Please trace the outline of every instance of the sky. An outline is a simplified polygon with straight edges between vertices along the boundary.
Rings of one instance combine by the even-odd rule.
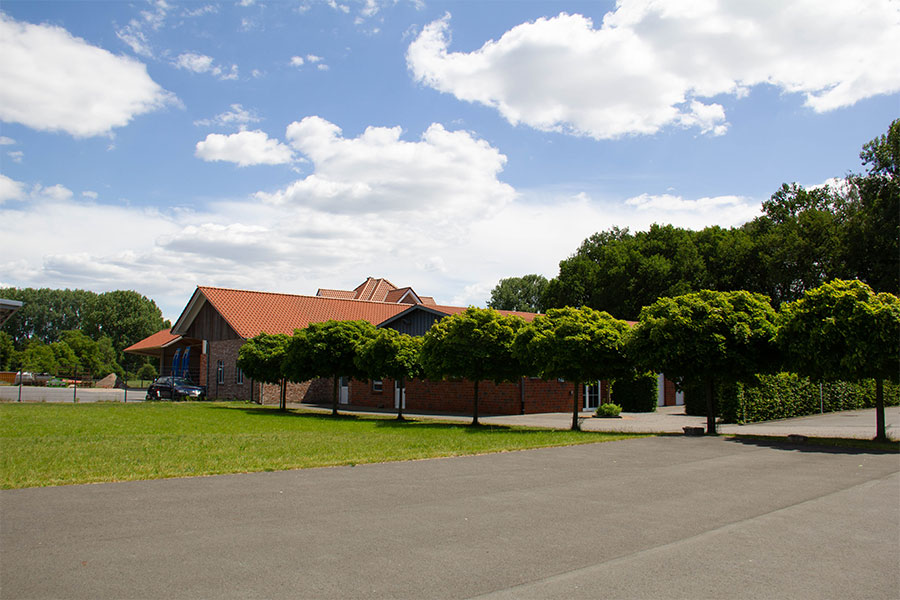
[[[2,1],[0,21],[0,286],[135,290],[155,300],[166,317],[175,321],[197,285],[309,294],[320,288],[351,289],[369,276],[386,278],[446,304],[484,306],[500,278],[538,273],[550,278],[586,237],[615,226],[645,231],[653,222],[691,228],[738,226],[760,214],[761,206],[784,182],[812,186],[862,170],[859,150],[900,116],[900,4],[894,0],[720,0],[524,1],[336,0],[288,2]]]

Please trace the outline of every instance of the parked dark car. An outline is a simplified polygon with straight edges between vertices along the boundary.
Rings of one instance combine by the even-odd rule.
[[[179,377],[165,376],[157,378],[148,388],[147,391],[146,400],[152,400],[166,398],[176,400],[202,400],[206,399],[206,387],[195,384],[190,379]]]

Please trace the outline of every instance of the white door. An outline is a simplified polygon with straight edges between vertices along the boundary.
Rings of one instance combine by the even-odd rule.
[[[399,408],[406,409],[406,388],[404,387],[402,391],[402,395],[399,385],[399,382],[395,380],[394,383],[394,407],[395,409]]]
[[[340,377],[339,386],[339,403],[344,404],[349,404],[349,378],[345,377]]]
[[[583,397],[584,403],[584,410],[594,410],[600,405],[600,382],[595,382],[590,384],[585,384]]]

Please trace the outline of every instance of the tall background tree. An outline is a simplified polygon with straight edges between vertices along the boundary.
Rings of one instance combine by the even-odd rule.
[[[520,331],[515,341],[514,352],[531,375],[537,375],[545,379],[563,378],[574,383],[572,430],[579,430],[579,392],[582,385],[586,383],[628,375],[634,370],[625,355],[625,343],[629,328],[627,322],[612,317],[609,313],[597,311],[588,307],[576,308],[549,309],[546,315],[541,315]]]
[[[521,364],[512,352],[512,345],[518,331],[525,326],[525,321],[517,317],[503,316],[495,310],[469,307],[465,312],[446,317],[434,324],[425,335],[421,352],[421,361],[426,376],[431,379],[460,378],[469,380],[474,384],[472,425],[478,425],[479,411],[478,406],[480,381],[488,380],[498,383],[515,380],[525,374]]]
[[[661,298],[641,311],[638,324],[630,334],[627,353],[640,368],[661,372],[683,389],[687,385],[702,385],[706,392],[707,404],[707,434],[716,434],[716,412],[714,386],[718,381],[738,381],[776,369],[780,364],[776,343],[776,314],[767,297],[745,291],[723,292],[704,290],[699,292],[673,297]]]
[[[498,310],[504,310],[539,313],[543,311],[542,297],[549,281],[543,276],[536,274],[529,274],[521,277],[513,277],[502,279],[492,290],[488,307]]]
[[[83,331],[95,340],[103,336],[111,338],[119,363],[128,369],[137,368],[143,361],[142,357],[124,354],[123,349],[162,329],[167,325],[154,301],[134,291],[126,290],[118,290],[99,294],[94,301],[88,303],[83,319]]]
[[[404,334],[392,329],[387,328],[378,330],[377,334],[361,346],[355,359],[357,367],[368,375],[368,379],[379,379],[390,378],[397,382],[399,398],[397,398],[397,420],[403,420],[403,407],[405,396],[405,383],[411,379],[421,376],[422,370],[420,355],[423,338]]]
[[[897,381],[900,373],[900,300],[892,294],[883,292],[876,294],[871,287],[859,281],[834,280],[805,293],[801,299],[783,306],[779,319],[780,325],[777,340],[785,355],[787,366],[794,371],[818,381],[832,380],[853,381],[864,379],[876,379],[876,440],[886,441],[883,386],[884,379]]]

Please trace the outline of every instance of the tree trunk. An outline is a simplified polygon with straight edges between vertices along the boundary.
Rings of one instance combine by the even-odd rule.
[[[336,374],[333,379],[333,389],[332,416],[338,416],[338,392],[339,378]]]
[[[405,382],[402,376],[399,380],[399,388],[398,407],[397,420],[404,421],[403,412],[403,406],[405,395]]]
[[[707,420],[707,435],[716,435],[716,411],[714,391],[714,383],[712,378],[707,378],[705,387],[706,387]]]
[[[883,379],[877,377],[876,382],[876,434],[875,441],[884,442],[888,441],[886,434],[885,421],[885,416],[883,390]]]
[[[286,379],[282,378],[281,382],[280,395],[280,410],[286,410]]]
[[[479,425],[478,418],[478,399],[479,381],[476,380],[474,383],[474,395],[473,414],[473,418],[472,425],[475,426]]]
[[[579,390],[580,384],[577,382],[574,383],[573,398],[573,418],[572,423],[571,430],[576,431],[580,430],[578,419],[579,413]]]

